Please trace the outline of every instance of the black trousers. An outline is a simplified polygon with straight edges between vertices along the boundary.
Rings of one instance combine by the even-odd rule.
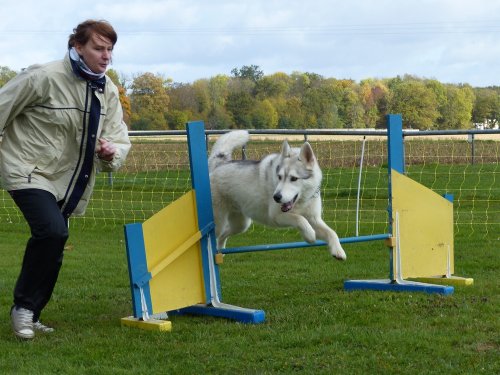
[[[34,311],[34,321],[38,320],[41,312],[51,298],[62,264],[64,247],[68,237],[68,225],[60,210],[60,205],[52,194],[46,191],[38,189],[9,190],[11,196],[23,214],[31,230],[31,236],[27,243],[20,274],[14,289],[14,305]]]

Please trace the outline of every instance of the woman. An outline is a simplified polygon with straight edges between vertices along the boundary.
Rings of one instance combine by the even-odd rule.
[[[118,36],[109,22],[89,20],[78,25],[70,36],[68,43],[69,51],[63,60],[29,67],[0,89],[0,133],[3,137],[0,147],[0,172],[3,186],[9,193],[23,214],[31,230],[31,236],[27,243],[20,274],[14,289],[14,304],[11,310],[12,327],[16,336],[26,339],[34,338],[36,329],[47,332],[54,330],[40,323],[40,314],[50,299],[62,264],[63,251],[68,235],[68,218],[72,215],[80,215],[84,213],[94,186],[96,170],[115,171],[123,164],[130,147],[127,129],[122,119],[122,111],[117,88],[105,74]]]

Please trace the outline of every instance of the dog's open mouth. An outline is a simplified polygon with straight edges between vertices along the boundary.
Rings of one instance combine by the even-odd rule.
[[[296,200],[297,200],[298,194],[290,201],[285,203],[284,202],[281,206],[281,210],[282,212],[286,212],[290,211],[293,207]]]

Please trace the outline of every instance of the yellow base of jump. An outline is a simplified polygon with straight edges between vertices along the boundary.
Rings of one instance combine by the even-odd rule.
[[[172,331],[172,325],[170,321],[160,320],[151,319],[146,321],[135,318],[132,316],[121,319],[121,325],[124,326],[136,328],[153,331],[163,332]]]

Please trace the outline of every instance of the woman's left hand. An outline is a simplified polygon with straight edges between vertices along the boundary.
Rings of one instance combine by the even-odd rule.
[[[107,161],[111,161],[113,158],[116,152],[116,146],[111,142],[103,138],[101,138],[97,140],[99,143],[96,148],[96,152],[99,158],[104,160]]]

